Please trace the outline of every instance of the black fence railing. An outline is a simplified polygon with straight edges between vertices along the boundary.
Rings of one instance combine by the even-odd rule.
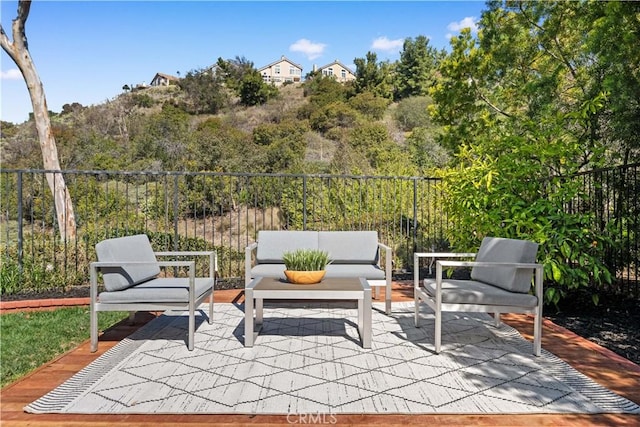
[[[404,177],[163,172],[0,170],[0,238],[2,242],[2,267],[0,271],[4,292],[12,292],[11,286],[31,288],[56,288],[87,284],[87,263],[95,259],[94,245],[99,241],[111,237],[143,232],[151,237],[156,250],[178,250],[216,248],[219,254],[221,279],[242,279],[245,246],[256,239],[258,230],[265,229],[320,230],[378,230],[380,240],[394,247],[394,272],[401,274],[411,270],[413,251],[450,250],[446,234],[455,225],[449,220],[443,207],[444,196],[438,178]],[[615,244],[607,255],[606,263],[616,278],[616,290],[640,298],[638,236],[640,232],[640,186],[637,165],[593,171],[574,177],[589,196],[566,207],[569,212],[592,214],[595,219],[593,226],[608,232]],[[75,239],[60,239],[55,208],[45,177],[47,172],[62,173],[73,201],[78,233]]]
[[[616,281],[611,285],[616,292],[640,297],[640,246],[638,242],[640,235],[640,163],[618,167],[594,170],[589,172],[582,173],[570,178],[578,181],[582,190],[580,198],[566,207],[568,213],[590,214],[593,219],[592,228],[609,236],[613,243],[607,247],[604,261],[610,272],[615,275]]]
[[[381,240],[393,246],[395,255],[394,266],[399,271],[411,265],[413,250],[443,249],[448,224],[440,204],[442,198],[437,179],[414,177],[195,173],[159,172],[56,171],[63,174],[74,205],[77,228],[76,239],[65,241],[60,239],[54,203],[45,179],[46,170],[3,170],[0,175],[3,251],[3,275],[17,282],[46,282],[54,280],[73,285],[86,281],[87,263],[94,258],[94,244],[106,238],[140,232],[149,233],[157,250],[176,250],[204,246],[215,247],[219,253],[221,278],[240,278],[244,273],[244,248],[256,239],[258,230],[266,229],[333,230],[377,230]]]

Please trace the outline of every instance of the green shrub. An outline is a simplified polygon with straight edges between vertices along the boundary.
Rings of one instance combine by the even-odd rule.
[[[284,252],[283,259],[287,270],[298,271],[313,271],[324,270],[327,264],[329,264],[330,260],[329,254],[325,251],[310,249],[302,249],[298,250]]]

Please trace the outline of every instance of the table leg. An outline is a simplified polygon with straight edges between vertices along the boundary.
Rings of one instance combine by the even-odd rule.
[[[245,289],[245,323],[244,327],[245,331],[245,336],[244,341],[245,347],[252,347],[254,339],[254,307],[253,289]]]

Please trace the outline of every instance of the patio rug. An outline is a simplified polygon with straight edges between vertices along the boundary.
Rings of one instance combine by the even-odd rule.
[[[354,304],[265,304],[264,326],[252,349],[243,346],[244,315],[242,305],[215,304],[213,325],[199,315],[193,352],[186,349],[187,316],[163,314],[118,344],[56,389],[24,408],[31,413],[134,414],[141,413],[192,414],[289,414],[293,413],[410,414],[601,413],[640,413],[638,405],[600,386],[549,352],[537,358],[532,353],[532,345],[506,324],[496,329],[487,314],[445,313],[443,320],[443,352],[438,355],[433,353],[433,314],[425,306],[421,329],[413,326],[413,303],[394,303],[392,316],[384,315],[384,306],[374,302],[372,349],[362,349],[357,329],[357,311]]]

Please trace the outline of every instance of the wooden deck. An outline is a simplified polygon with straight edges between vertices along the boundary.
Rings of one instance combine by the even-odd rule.
[[[198,426],[254,425],[267,426],[301,424],[305,421],[284,416],[212,415],[97,415],[29,414],[23,412],[24,406],[49,392],[116,344],[121,339],[154,317],[148,313],[138,313],[135,325],[131,326],[123,322],[105,332],[100,339],[99,352],[90,353],[88,341],[71,351],[41,367],[26,377],[2,389],[0,397],[0,422],[2,426],[115,426],[120,425],[155,426],[160,424]],[[640,426],[640,415],[598,414],[594,415],[355,415],[336,415],[335,419],[316,419],[314,423],[342,425],[364,425],[398,426],[411,425],[470,426]],[[543,348],[554,353],[597,382],[615,392],[635,402],[640,404],[640,366],[633,363],[550,322],[545,319],[543,335]],[[504,315],[504,321],[517,328],[526,339],[532,339],[532,320],[524,315]],[[413,299],[411,284],[396,283],[393,290],[392,301],[409,301]],[[219,302],[243,301],[242,291],[216,291],[215,300]]]

